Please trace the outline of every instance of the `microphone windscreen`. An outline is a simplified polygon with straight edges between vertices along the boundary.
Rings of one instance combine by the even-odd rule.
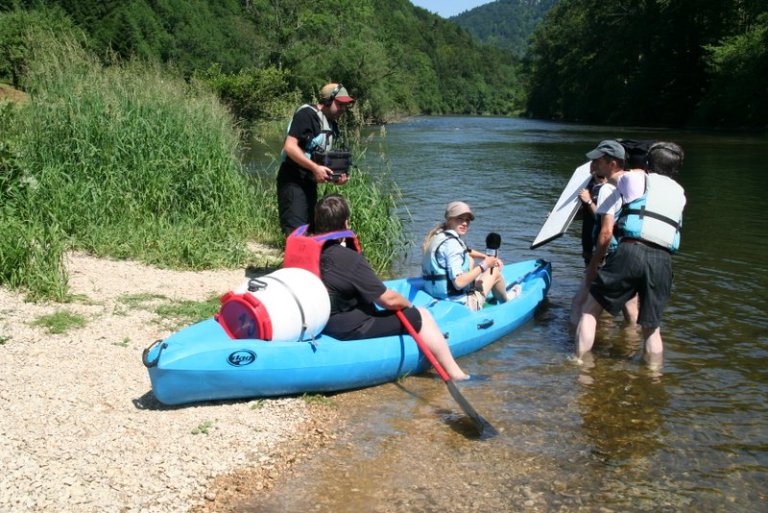
[[[486,248],[496,250],[500,247],[501,243],[501,237],[498,233],[490,232],[486,238]]]

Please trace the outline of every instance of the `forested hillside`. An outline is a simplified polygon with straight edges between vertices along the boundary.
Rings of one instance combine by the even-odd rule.
[[[41,6],[59,8],[88,34],[93,49],[108,62],[116,56],[123,58],[155,59],[171,64],[185,76],[201,76],[220,89],[224,97],[242,117],[267,118],[277,113],[263,105],[286,94],[308,97],[327,81],[342,81],[361,101],[359,105],[368,119],[384,120],[401,115],[421,113],[512,114],[522,103],[515,71],[516,59],[508,52],[479,46],[465,30],[404,0],[339,0],[326,4],[305,0],[136,0],[129,2],[114,0],[20,0],[0,2],[0,10],[8,11],[13,4],[29,10]],[[0,80],[13,78],[7,62],[0,62]],[[7,47],[14,27],[3,28],[0,45]],[[17,52],[12,52],[12,59],[22,59]]]
[[[546,13],[559,0],[497,0],[449,18],[454,22],[468,31],[479,42],[512,51],[517,57],[522,57],[526,52],[529,38]]]
[[[536,32],[526,65],[529,116],[599,123],[744,128],[766,128],[768,117],[768,2],[760,0],[724,0],[716,2],[703,2],[696,0],[647,1],[607,0],[564,0],[554,5]]]
[[[88,46],[107,63],[132,58],[165,62],[187,79],[197,78],[209,83],[240,118],[251,120],[281,119],[301,99],[309,99],[325,81],[342,81],[360,101],[358,111],[366,121],[387,121],[411,114],[442,114],[527,115],[531,117],[596,123],[764,129],[768,118],[768,2],[756,0],[722,0],[714,3],[691,0],[498,0],[455,18],[466,30],[404,0],[338,0],[326,6],[305,0],[0,0],[0,13],[5,13],[0,31],[0,80],[24,89],[25,46],[18,36],[30,23],[70,21],[86,33]],[[544,11],[521,63],[526,36]],[[483,41],[511,49],[505,50],[478,43],[467,30]]]

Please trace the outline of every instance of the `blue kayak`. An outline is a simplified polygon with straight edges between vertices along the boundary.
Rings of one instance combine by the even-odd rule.
[[[405,375],[421,372],[431,367],[412,338],[407,335],[350,341],[340,341],[323,334],[308,342],[278,342],[253,339],[232,339],[215,318],[211,318],[178,331],[164,340],[157,341],[144,350],[143,361],[148,370],[154,395],[162,403],[172,405],[203,401],[290,395],[318,392],[329,392],[367,387],[393,381]],[[508,334],[532,318],[536,308],[544,299],[551,284],[551,264],[542,260],[529,260],[505,265],[502,270],[508,287],[519,282],[523,290],[519,296],[505,303],[488,305],[480,311],[473,312],[463,305],[449,301],[438,301],[422,290],[422,278],[404,278],[385,282],[387,286],[401,293],[415,305],[428,308],[444,334],[454,356],[459,357],[476,351]]]

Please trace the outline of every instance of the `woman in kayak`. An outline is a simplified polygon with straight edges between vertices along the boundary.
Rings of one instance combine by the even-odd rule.
[[[375,273],[363,255],[355,249],[343,245],[340,239],[328,241],[323,248],[320,257],[320,276],[328,290],[331,302],[330,318],[322,332],[340,340],[353,340],[407,334],[406,330],[396,315],[396,311],[401,310],[445,370],[453,380],[469,380],[469,375],[463,372],[454,359],[446,342],[433,317],[426,309],[414,307],[410,301],[401,294],[387,287]],[[315,227],[318,234],[350,229],[350,208],[345,199],[337,194],[330,194],[320,200],[315,209]]]
[[[447,299],[465,304],[469,308],[474,311],[481,310],[490,292],[499,303],[509,300],[502,272],[494,269],[503,265],[500,259],[468,248],[462,238],[468,232],[470,224],[475,218],[468,204],[460,201],[455,201],[448,204],[445,213],[445,221],[432,229],[426,237],[423,245],[422,274],[426,291],[436,298]],[[509,293],[514,296],[518,295],[520,288],[517,284]],[[477,264],[474,259],[480,260]]]

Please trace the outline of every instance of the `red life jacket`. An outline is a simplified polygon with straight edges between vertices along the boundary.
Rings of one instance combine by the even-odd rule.
[[[354,232],[350,230],[337,231],[314,235],[305,235],[309,225],[302,225],[295,230],[287,237],[283,267],[296,267],[308,270],[320,278],[320,257],[324,244],[330,240],[345,240],[349,248],[361,252],[360,244]]]

